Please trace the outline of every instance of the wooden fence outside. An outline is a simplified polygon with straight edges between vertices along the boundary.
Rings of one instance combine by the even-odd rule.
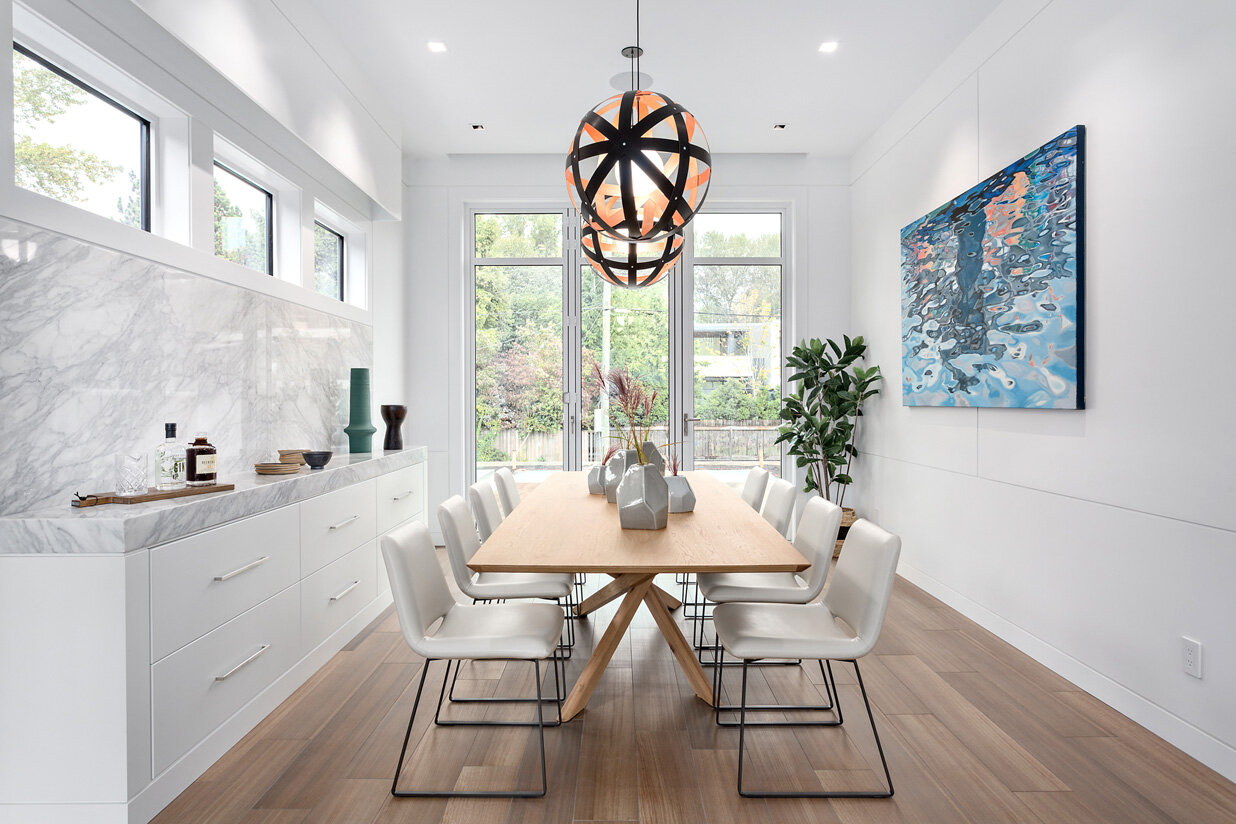
[[[774,442],[778,435],[778,423],[760,420],[740,421],[714,421],[698,421],[693,426],[696,461],[759,462],[779,460],[780,446]],[[561,465],[563,458],[563,432],[523,433],[515,429],[503,429],[496,433],[495,448],[508,456],[507,464],[513,462],[520,465]],[[614,440],[607,438],[605,432],[585,430],[583,434],[585,452],[583,458],[584,465],[599,461]],[[651,431],[650,440],[659,445],[668,442],[667,427],[658,427]]]

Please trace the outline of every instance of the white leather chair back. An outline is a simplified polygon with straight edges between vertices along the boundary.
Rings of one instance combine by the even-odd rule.
[[[381,537],[381,548],[392,590],[393,598],[401,630],[409,646],[417,653],[428,657],[423,642],[429,627],[448,612],[456,603],[449,590],[435,553],[432,539],[426,526],[418,521],[414,521]]]
[[[455,495],[443,502],[439,507],[438,516],[445,543],[448,556],[456,582],[462,592],[470,597],[478,597],[472,594],[472,571],[467,567],[467,563],[479,548],[480,544],[472,518],[462,497]]]
[[[901,546],[900,538],[861,518],[849,528],[844,546],[824,597],[824,603],[831,613],[846,622],[855,632],[862,645],[852,656],[856,659],[870,652],[878,639],[893,584]]]
[[[485,479],[470,486],[468,492],[468,499],[481,541],[487,540],[503,519],[503,514],[500,508],[493,482],[489,479]]]
[[[769,480],[767,493],[764,500],[761,512],[762,517],[783,535],[788,537],[789,529],[791,525],[796,494],[793,484],[785,479],[774,478]]]
[[[513,472],[508,467],[501,467],[494,474],[495,487],[498,494],[498,499],[503,511],[503,516],[509,516],[513,510],[520,502],[520,497]]]
[[[761,509],[770,473],[766,470],[754,466],[748,473],[741,494],[742,499],[758,513]]]
[[[832,560],[833,552],[841,521],[842,511],[840,507],[819,496],[814,496],[808,500],[799,519],[793,544],[811,563],[811,567],[799,575],[806,580],[810,600],[814,600],[823,589]]]

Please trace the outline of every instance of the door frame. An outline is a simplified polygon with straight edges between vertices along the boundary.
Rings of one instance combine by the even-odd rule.
[[[465,202],[465,271],[463,279],[463,319],[464,411],[467,422],[464,428],[464,486],[476,481],[475,390],[475,270],[478,265],[547,266],[551,258],[477,258],[475,246],[475,221],[477,214],[560,214],[562,218],[562,266],[563,469],[582,469],[582,394],[581,277],[589,274],[580,268],[586,263],[580,249],[580,229],[577,211],[568,204],[531,200],[524,202]],[[682,255],[668,276],[669,353],[668,374],[669,441],[678,443],[684,469],[694,468],[694,452],[688,419],[694,416],[694,267],[698,265],[732,265],[736,260],[748,265],[775,265],[780,267],[781,312],[779,373],[782,397],[788,388],[784,359],[794,326],[793,266],[795,225],[792,202],[784,201],[750,201],[734,200],[708,204],[707,214],[779,214],[781,226],[780,257],[761,258],[732,258],[696,257],[694,253],[694,223],[688,225]],[[784,448],[780,457],[781,477],[793,478],[793,466]]]
[[[732,265],[739,260],[743,265],[780,267],[780,347],[781,361],[779,365],[780,393],[784,398],[788,385],[784,359],[793,330],[793,208],[790,202],[748,201],[735,200],[709,204],[706,214],[776,214],[780,216],[781,240],[779,257],[696,257],[694,253],[694,223],[689,224],[682,258],[677,265],[682,268],[671,285],[670,312],[670,371],[671,403],[670,440],[679,442],[684,469],[694,469],[694,442],[691,436],[693,424],[689,422],[694,416],[694,278],[696,265]],[[781,478],[792,478],[793,465],[783,447],[780,459]],[[675,366],[682,375],[675,379]]]
[[[477,266],[550,266],[552,258],[480,258],[476,256],[475,221],[477,215],[498,214],[560,214],[562,223],[562,253],[560,259],[562,278],[563,424],[563,467],[571,470],[578,462],[578,439],[569,438],[567,426],[572,406],[566,387],[571,363],[578,369],[580,350],[578,329],[579,321],[579,291],[566,275],[572,265],[579,266],[579,227],[571,228],[575,211],[565,204],[538,202],[515,203],[505,202],[469,202],[465,204],[465,270],[463,280],[463,362],[465,373],[462,384],[466,424],[464,428],[463,475],[465,488],[476,481],[476,433],[475,426],[476,404],[475,386],[476,284],[475,274]],[[573,402],[575,419],[578,419],[579,398],[577,392]],[[573,332],[569,331],[568,319],[573,321]],[[573,292],[573,315],[569,314]]]

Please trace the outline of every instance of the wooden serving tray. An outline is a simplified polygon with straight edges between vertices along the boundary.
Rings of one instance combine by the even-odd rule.
[[[73,507],[87,507],[108,504],[132,504],[197,495],[231,490],[235,489],[235,485],[228,483],[221,483],[210,486],[196,487],[186,487],[174,490],[160,491],[153,487],[148,488],[147,493],[134,495],[118,495],[112,492],[93,494],[82,497],[77,495],[71,502]]]

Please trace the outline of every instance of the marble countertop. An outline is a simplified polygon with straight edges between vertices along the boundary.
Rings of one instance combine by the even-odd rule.
[[[254,473],[219,480],[235,484],[236,490],[137,504],[75,508],[67,501],[60,507],[0,517],[0,555],[31,554],[117,554],[160,544],[227,522],[297,502],[382,475],[427,460],[427,448],[413,446],[397,452],[336,455],[323,470],[304,470],[292,476],[259,476]]]

